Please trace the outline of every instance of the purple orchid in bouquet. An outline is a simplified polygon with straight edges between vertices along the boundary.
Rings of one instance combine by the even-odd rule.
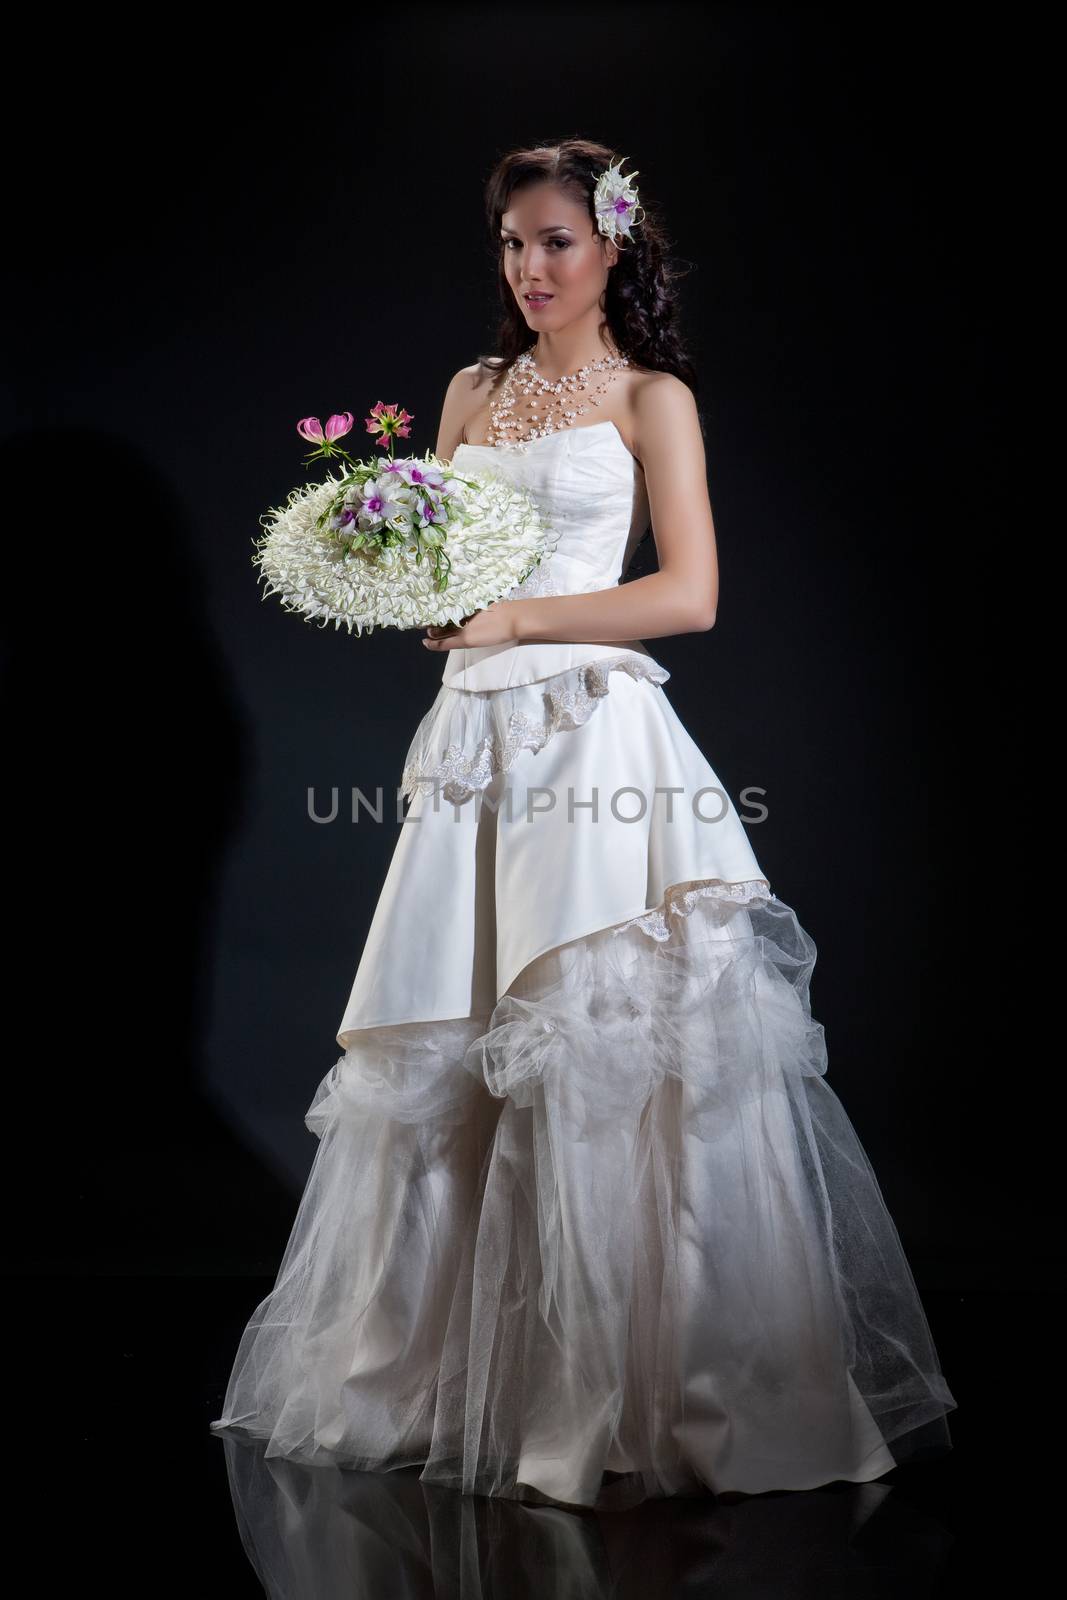
[[[255,562],[284,605],[311,618],[372,632],[374,625],[420,627],[460,621],[506,595],[551,551],[555,541],[530,492],[491,469],[465,475],[432,454],[393,456],[394,440],[410,437],[413,415],[398,405],[378,402],[365,419],[366,428],[387,456],[359,461],[340,442],[352,432],[356,421],[351,411],[330,414],[324,426],[315,415],[300,419],[296,431],[313,447],[305,462],[337,458],[342,474],[292,492],[286,504],[260,519],[267,532],[256,544]]]

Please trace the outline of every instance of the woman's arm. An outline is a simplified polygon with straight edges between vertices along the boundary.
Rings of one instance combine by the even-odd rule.
[[[593,594],[515,600],[516,639],[603,642],[657,637],[709,629],[714,624],[719,593],[715,533],[706,480],[705,453],[694,396],[688,386],[671,374],[658,374],[635,386],[632,414],[634,450],[644,467],[659,570],[654,574]]]

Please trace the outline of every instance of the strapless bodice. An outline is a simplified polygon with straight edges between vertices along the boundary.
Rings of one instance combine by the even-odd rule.
[[[505,598],[586,593],[617,586],[648,526],[649,507],[643,469],[626,446],[614,422],[607,422],[564,429],[520,445],[458,444],[450,463],[459,471],[502,471],[513,483],[528,489],[553,528],[554,548],[524,581]],[[631,654],[652,660],[644,645],[635,640],[612,643],[529,642],[447,650],[442,682],[452,688],[475,690],[500,689],[534,682],[603,658]]]

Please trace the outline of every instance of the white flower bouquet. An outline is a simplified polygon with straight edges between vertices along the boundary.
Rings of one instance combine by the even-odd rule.
[[[464,622],[474,613],[507,596],[554,547],[557,537],[528,491],[491,470],[463,474],[431,454],[393,458],[393,439],[409,437],[412,414],[379,401],[365,421],[389,457],[357,461],[336,443],[354,427],[352,412],[330,415],[325,427],[314,417],[302,419],[296,430],[316,448],[305,461],[335,456],[344,459],[341,474],[291,491],[286,502],[259,519],[266,532],[256,540],[253,560],[266,584],[264,595],[278,594],[285,609],[300,613],[308,620],[372,633],[375,626],[418,628]]]

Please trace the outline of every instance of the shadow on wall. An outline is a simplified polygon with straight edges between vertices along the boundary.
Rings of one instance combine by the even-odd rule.
[[[198,1085],[217,876],[243,805],[248,754],[247,727],[209,622],[185,510],[173,486],[127,442],[97,429],[20,433],[3,441],[10,560],[4,592],[3,708],[10,767],[3,793],[16,973],[11,988],[23,1034],[34,1043],[12,1057],[25,1224],[16,1230],[16,1269],[33,1274],[271,1271],[291,1222],[292,1198],[220,1122]]]

